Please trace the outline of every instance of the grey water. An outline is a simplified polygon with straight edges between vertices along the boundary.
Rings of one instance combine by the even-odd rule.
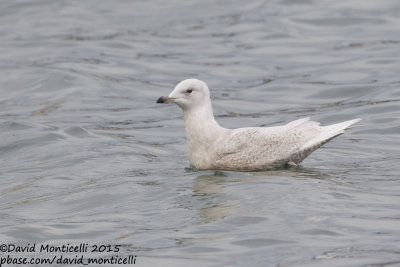
[[[0,4],[0,244],[90,244],[121,245],[119,252],[85,255],[91,257],[136,255],[136,266],[400,266],[400,2],[387,0],[328,1],[324,0],[178,1],[104,1],[2,0]],[[204,80],[210,87],[216,120],[226,128],[281,125],[296,119],[310,117],[323,125],[361,117],[360,126],[352,129],[311,154],[299,168],[257,172],[201,171],[191,169],[188,161],[182,111],[174,105],[156,105],[157,98],[170,92],[179,81],[192,77]],[[39,253],[42,257],[54,254]]]

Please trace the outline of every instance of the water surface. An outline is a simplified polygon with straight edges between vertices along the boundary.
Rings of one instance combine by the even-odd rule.
[[[33,1],[1,1],[0,9],[0,243],[103,244],[122,244],[119,256],[137,255],[137,266],[290,266],[394,266],[400,264],[400,166],[400,4],[396,1],[297,1],[285,0],[263,1],[62,1],[37,0]],[[315,152],[297,169],[260,172],[229,172],[199,171],[191,169],[188,162],[182,113],[175,105],[155,105],[158,96],[168,94],[179,80],[194,77],[206,81],[211,89],[214,112],[219,123],[228,128],[277,125],[308,116],[325,124],[361,117],[363,127],[354,128]]]

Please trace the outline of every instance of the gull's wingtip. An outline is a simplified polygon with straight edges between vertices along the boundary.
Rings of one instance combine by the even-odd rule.
[[[354,124],[362,120],[361,118],[358,118],[344,122],[346,125],[347,126],[343,129],[347,129],[359,126],[360,125],[351,126]]]

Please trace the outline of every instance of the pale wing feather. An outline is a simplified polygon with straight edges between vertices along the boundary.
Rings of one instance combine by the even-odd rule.
[[[282,165],[286,161],[295,156],[304,143],[313,138],[320,133],[321,128],[318,123],[310,121],[309,122],[307,117],[290,123],[284,126],[272,127],[265,128],[261,127],[240,128],[233,130],[216,152],[216,164],[226,164],[238,166],[247,166],[250,168],[266,166]]]

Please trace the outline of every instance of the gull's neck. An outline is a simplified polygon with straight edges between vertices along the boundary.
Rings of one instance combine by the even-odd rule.
[[[216,121],[213,114],[212,110],[211,103],[207,103],[207,104],[200,107],[194,108],[188,110],[184,110],[184,117],[187,136],[189,142],[195,141],[204,142],[209,142],[216,139],[215,137],[226,129],[220,126]]]
[[[196,168],[201,166],[196,166],[208,158],[209,158],[209,154],[215,144],[225,132],[229,130],[222,127],[217,123],[213,115],[212,109],[211,102],[207,102],[206,104],[198,107],[194,107],[183,111],[184,115],[185,125],[188,144],[190,161]]]

